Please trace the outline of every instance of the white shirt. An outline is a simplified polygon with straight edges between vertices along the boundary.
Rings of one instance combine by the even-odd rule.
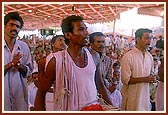
[[[110,93],[111,99],[112,99],[111,102],[112,100],[112,104],[114,107],[118,107],[121,108],[122,102],[122,96],[120,91],[116,89],[114,92]]]
[[[123,97],[122,108],[123,110],[138,111],[150,111],[150,91],[149,83],[144,83],[128,84],[130,77],[138,78],[139,77],[145,77],[149,75],[150,75],[151,71],[153,71],[153,58],[151,54],[150,53],[146,51],[144,57],[141,51],[135,47],[130,51],[126,53],[123,57],[121,61],[121,79],[123,83],[122,92]]]
[[[36,98],[36,93],[38,89],[35,85],[33,81],[29,86],[28,84],[28,102],[29,106],[28,110],[30,110],[30,106],[31,108],[33,106],[34,108],[35,96]]]

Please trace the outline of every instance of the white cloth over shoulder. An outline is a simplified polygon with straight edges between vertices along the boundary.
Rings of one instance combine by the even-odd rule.
[[[86,51],[88,59],[88,63],[86,67],[82,68],[81,68],[77,66],[76,65],[67,51],[68,50],[60,51],[56,52],[58,53],[54,53],[54,56],[56,60],[56,74],[55,93],[55,110],[60,110],[61,106],[63,109],[61,110],[70,111],[79,110],[83,107],[93,103],[96,101],[97,101],[97,91],[94,78],[95,78],[95,73],[96,67],[91,54],[90,53],[87,49],[83,49]],[[62,76],[62,69],[63,63],[62,65],[63,57],[63,53],[65,53],[65,63],[64,67],[65,71],[64,72],[64,76]],[[60,95],[63,94],[64,92],[63,102]],[[61,87],[62,83],[64,83],[64,88]],[[63,82],[62,77],[64,77],[64,81]],[[61,103],[62,101],[63,105],[61,105]]]
[[[54,53],[50,53],[46,58],[45,69],[44,71],[46,71],[47,66],[52,57],[54,57]]]

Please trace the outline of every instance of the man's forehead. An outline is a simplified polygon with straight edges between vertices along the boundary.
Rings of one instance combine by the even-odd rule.
[[[105,37],[103,36],[94,36],[95,41],[99,42],[100,41],[105,41]]]
[[[57,40],[62,40],[63,39],[64,41],[65,38],[61,36],[56,39]]]
[[[19,24],[21,23],[17,20],[15,19],[11,19],[7,22],[10,23],[15,23]]]
[[[153,33],[146,32],[145,31],[144,36],[147,36],[152,37],[153,35]]]
[[[73,22],[75,28],[76,27],[86,27],[85,23],[82,21],[76,21],[78,22]]]

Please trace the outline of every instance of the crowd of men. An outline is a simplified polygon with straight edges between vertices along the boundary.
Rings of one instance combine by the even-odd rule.
[[[65,111],[96,110],[107,110],[102,106],[104,104],[109,106],[119,108],[116,110],[127,111],[164,111],[164,70],[163,66],[164,54],[164,41],[163,36],[159,36],[159,40],[151,34],[152,30],[144,28],[136,29],[135,37],[130,44],[128,40],[123,38],[122,35],[110,36],[111,41],[107,43],[106,38],[107,36],[100,32],[88,33],[87,28],[82,17],[73,15],[69,16],[62,20],[61,28],[62,28],[63,35],[56,35],[51,39],[47,40],[35,38],[31,39],[17,39],[19,32],[23,26],[24,22],[17,12],[11,12],[4,17],[4,98],[4,111],[39,111],[43,110],[52,111],[57,111],[61,110]],[[114,58],[111,57],[113,48],[115,56]],[[113,39],[115,44],[109,44]],[[100,102],[100,97],[104,103]]]

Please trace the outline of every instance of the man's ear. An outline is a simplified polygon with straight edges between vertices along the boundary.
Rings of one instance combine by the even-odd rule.
[[[136,41],[139,42],[140,38],[136,38]]]
[[[66,31],[65,36],[67,39],[71,39],[72,33],[68,32],[67,33]]]

